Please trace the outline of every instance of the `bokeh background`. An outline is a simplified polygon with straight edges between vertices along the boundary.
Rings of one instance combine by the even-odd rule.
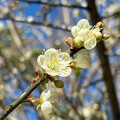
[[[72,26],[76,25],[76,24],[80,19],[84,18],[89,20],[91,25],[95,24],[101,20],[104,24],[104,29],[103,33],[110,33],[110,38],[102,43],[101,43],[95,48],[89,51],[91,57],[92,63],[91,68],[80,71],[73,71],[69,77],[65,78],[58,78],[64,81],[64,89],[57,89],[61,94],[61,101],[60,105],[61,107],[56,110],[53,120],[120,120],[120,119],[114,116],[118,114],[118,110],[120,106],[120,0],[0,0],[0,113],[11,103],[17,99],[29,86],[33,77],[35,77],[35,70],[40,67],[37,64],[36,60],[43,50],[51,48],[62,49],[62,51],[69,52],[69,46],[65,42],[66,37],[72,37],[70,31]],[[37,104],[23,103],[10,114],[5,120],[45,120],[40,110],[36,111]],[[38,98],[43,90],[44,89],[40,86],[30,95],[35,98]],[[107,62],[107,64],[103,64]]]

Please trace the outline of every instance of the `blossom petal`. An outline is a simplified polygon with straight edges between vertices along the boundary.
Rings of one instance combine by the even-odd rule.
[[[67,53],[63,52],[59,54],[59,59],[60,67],[64,67],[68,66],[71,61],[70,55]]]
[[[47,101],[43,102],[43,104],[41,106],[41,110],[45,118],[51,119],[49,118],[51,117],[50,114],[53,110],[52,111],[52,106],[50,102],[48,101]]]
[[[59,75],[59,71],[57,70],[53,70],[51,69],[47,68],[45,69],[48,74],[52,76],[55,76]]]
[[[40,67],[45,68],[45,57],[43,55],[39,55],[37,61],[37,62]]]
[[[91,36],[89,39],[84,42],[84,47],[89,50],[94,48],[96,45],[97,44],[96,39],[94,36]]]
[[[77,24],[77,25],[81,31],[82,28],[83,29],[89,28],[90,25],[89,24],[88,20],[84,19],[80,20]]]
[[[87,50],[83,49],[79,51],[75,54],[76,65],[80,68],[89,68],[91,64],[91,60],[89,56],[88,55]]]
[[[80,29],[79,28],[78,26],[73,26],[71,30],[71,34],[75,37],[77,37],[78,34]]]
[[[81,29],[79,33],[77,34],[84,39],[82,40],[84,41],[86,40],[89,39],[89,29]]]
[[[68,67],[64,69],[60,69],[60,71],[59,76],[66,77],[70,75],[72,71],[73,70],[69,67]]]
[[[44,90],[43,97],[43,101],[58,101],[59,99],[58,95],[57,97],[57,93],[55,89],[56,88],[50,87],[48,87],[48,88]]]
[[[45,51],[44,55],[46,59],[50,59],[48,60],[50,61],[56,57],[58,57],[58,53],[54,48],[50,48],[52,49],[47,49],[49,50]]]

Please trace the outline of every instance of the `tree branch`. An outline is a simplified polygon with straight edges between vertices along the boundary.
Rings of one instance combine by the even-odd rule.
[[[52,3],[48,2],[37,1],[39,0],[36,1],[32,0],[20,0],[18,1],[23,2],[31,4],[41,4],[50,6],[59,7],[73,8],[76,8],[88,10],[88,7],[84,7],[80,5],[67,4],[55,3],[50,2]]]
[[[29,88],[19,97],[16,101],[9,105],[9,106],[6,110],[2,111],[4,112],[0,114],[0,120],[4,120],[13,110],[17,107],[30,95],[41,83],[42,82],[46,79],[43,77],[42,78],[38,80],[38,81],[33,84],[31,84]],[[72,53],[72,57],[75,53],[70,52]]]
[[[4,120],[13,110],[17,107],[30,95],[41,83],[44,79],[45,78],[42,78],[40,79],[29,87],[16,101],[9,105],[9,106],[0,116],[0,120]]]
[[[114,118],[114,120],[120,120],[120,116],[118,102],[115,89],[114,85],[113,78],[110,67],[110,62],[109,64],[108,56],[104,53],[106,53],[106,48],[103,41],[101,42],[97,45],[97,48],[100,59],[101,63],[101,66],[103,70],[103,79],[107,88],[107,90],[109,97],[113,112]],[[102,20],[99,15],[97,11],[96,4],[95,5],[95,0],[88,0],[88,6],[90,10],[89,12],[90,12],[91,19],[93,23],[94,24],[95,24],[100,21],[102,21]]]
[[[71,26],[67,27],[65,25],[61,25],[61,26],[51,24],[42,22],[37,22],[35,21],[29,22],[26,20],[18,20],[8,17],[3,17],[5,18],[0,18],[0,20],[13,20],[11,21],[16,22],[25,23],[30,25],[33,24],[31,25],[36,25],[48,27],[52,28],[59,29],[70,32],[71,28]]]
[[[118,16],[116,15],[120,14],[120,11],[116,12],[110,15],[104,16],[103,15],[102,19],[109,19],[107,18]]]

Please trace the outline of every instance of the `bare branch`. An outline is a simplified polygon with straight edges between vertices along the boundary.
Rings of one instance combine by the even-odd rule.
[[[9,106],[0,116],[0,120],[4,120],[13,110],[17,107],[30,95],[41,83],[44,79],[45,78],[42,78],[40,79],[29,87],[17,100],[13,103],[9,105]]]
[[[60,26],[47,23],[41,22],[37,22],[35,21],[29,22],[26,20],[19,20],[13,19],[9,17],[3,17],[5,18],[0,18],[0,20],[12,20],[14,22],[25,23],[31,25],[35,25],[48,27],[52,28],[59,29],[70,32],[71,28],[71,26],[67,27],[64,25],[60,25]]]
[[[23,2],[31,4],[41,4],[50,6],[59,7],[73,8],[76,8],[88,10],[88,7],[84,7],[80,5],[67,4],[55,3],[50,2],[52,3],[48,2],[44,2],[37,0],[39,1],[29,0],[30,1],[26,0],[20,0],[18,1]]]

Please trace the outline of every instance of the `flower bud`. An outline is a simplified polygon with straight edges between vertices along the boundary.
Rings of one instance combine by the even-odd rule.
[[[98,22],[95,26],[95,27],[102,28],[104,27],[104,24],[102,22]]]
[[[75,48],[80,48],[83,42],[83,38],[79,36],[78,36],[73,40],[73,44]]]
[[[73,48],[73,38],[69,37],[65,40],[68,45],[72,48]]]
[[[102,38],[102,34],[99,32],[95,32],[94,35],[97,40],[101,40]]]
[[[69,66],[73,69],[76,70],[76,62],[74,61],[72,62],[71,62]]]
[[[103,36],[103,40],[107,40],[110,36],[109,34],[104,34]]]

